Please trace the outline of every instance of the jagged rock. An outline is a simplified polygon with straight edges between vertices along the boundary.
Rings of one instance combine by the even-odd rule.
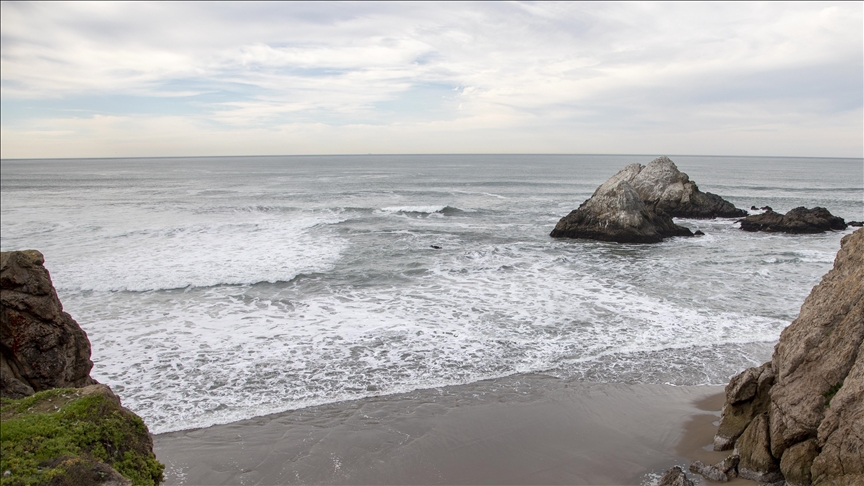
[[[61,303],[52,285],[49,273],[43,266],[44,256],[36,250],[0,252],[0,303],[3,307],[0,311],[0,397],[15,398],[31,395],[35,392],[60,387],[80,387],[96,383],[88,374],[94,364],[90,360],[90,344],[85,333],[69,314],[63,312]]]
[[[694,473],[699,474],[708,479],[713,481],[726,482],[738,476],[737,469],[740,459],[738,455],[733,454],[729,456],[721,462],[715,465],[707,465],[699,461],[694,461],[690,466],[690,471]]]
[[[707,219],[719,217],[742,217],[747,215],[746,211],[734,207],[731,203],[712,193],[702,193],[694,182],[690,180],[688,175],[680,171],[668,157],[662,156],[645,165],[633,164],[627,166],[609,180],[623,180],[628,181],[646,204],[666,213],[672,217],[697,218]]]
[[[847,226],[843,219],[832,215],[827,209],[820,207],[809,209],[802,207],[797,207],[782,215],[769,209],[762,214],[750,215],[740,220],[742,230],[752,232],[760,231],[767,232],[781,232],[795,234],[803,234],[820,233],[830,230],[845,230]]]
[[[846,224],[849,226],[856,227],[860,227],[864,226],[864,222],[860,221],[850,221]]]
[[[693,234],[695,235],[693,236],[703,236],[706,234],[700,230],[696,230]]]
[[[847,408],[845,400],[855,398],[855,391],[842,389],[862,379],[860,371],[851,374],[864,341],[864,230],[858,230],[843,239],[832,270],[827,273],[806,299],[797,318],[782,332],[772,360],[778,375],[777,382],[771,390],[771,441],[774,457],[781,457],[785,449],[796,443],[815,437],[828,411],[831,417],[823,429],[825,438],[836,432],[841,421],[846,424],[843,434],[853,430],[843,413],[850,413],[854,408]],[[826,408],[829,396],[833,394],[832,405]]]
[[[694,483],[686,477],[686,475],[679,466],[673,466],[663,474],[657,484],[657,486],[694,486]]]
[[[714,450],[719,451],[732,449],[736,440],[744,431],[755,416],[769,411],[770,397],[769,392],[775,381],[776,376],[772,364],[768,362],[759,367],[750,368],[733,378],[725,389],[726,395],[726,403],[723,409],[719,427],[714,439]]]
[[[764,482],[772,482],[783,479],[778,462],[771,454],[768,419],[767,414],[761,414],[753,419],[736,443],[735,447],[740,459],[738,466],[738,473],[741,478]]]
[[[616,179],[617,175],[596,189],[593,195],[578,208],[560,220],[549,236],[556,237],[582,238],[623,243],[657,243],[665,237],[676,236],[693,236],[689,229],[676,225],[668,215],[647,207],[633,188],[628,182]]]
[[[789,486],[809,486],[812,484],[811,477],[811,466],[815,458],[819,453],[815,440],[811,439],[791,446],[784,452],[780,462],[780,468],[785,480]]]

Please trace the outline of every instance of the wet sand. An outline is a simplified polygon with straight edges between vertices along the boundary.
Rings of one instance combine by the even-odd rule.
[[[530,374],[476,383],[320,406],[195,430],[154,435],[156,457],[165,464],[167,485],[273,484],[641,484],[675,464],[685,467],[693,460],[719,462],[726,454],[705,450],[711,444],[722,401],[722,387],[684,387],[570,382],[547,376]]]

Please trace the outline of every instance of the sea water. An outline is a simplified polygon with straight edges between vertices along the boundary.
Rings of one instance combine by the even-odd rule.
[[[813,235],[746,233],[732,219],[676,220],[704,237],[670,239],[650,246],[549,238],[555,223],[590,196],[598,185],[629,163],[648,163],[654,156],[524,155],[366,156],[252,157],[2,161],[2,250],[40,249],[65,308],[83,327],[92,342],[93,378],[110,385],[155,433],[205,426],[324,403],[457,384],[523,373],[542,373],[572,379],[614,383],[723,384],[738,370],[768,361],[781,330],[795,318],[807,293],[831,267],[844,231]],[[822,206],[848,220],[864,220],[862,159],[671,157],[705,191],[717,193],[742,208],[770,205],[780,213],[798,206]]]

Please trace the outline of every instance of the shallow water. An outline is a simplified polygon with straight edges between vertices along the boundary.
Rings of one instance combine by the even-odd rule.
[[[706,232],[703,238],[673,238],[656,245],[638,246],[549,238],[556,221],[585,200],[600,183],[629,163],[649,163],[651,156],[453,156],[351,156],[2,161],[2,250],[33,248],[42,251],[66,310],[82,325],[93,343],[94,378],[113,387],[156,433],[222,423],[284,410],[361,397],[462,383],[526,372],[611,383],[721,384],[740,369],[768,360],[781,330],[796,316],[805,296],[832,264],[841,237],[851,231],[795,236],[744,233],[732,220],[678,220],[679,224]],[[781,213],[797,206],[823,206],[847,220],[864,220],[862,159],[671,157],[705,191],[718,193],[742,208],[769,205]]]

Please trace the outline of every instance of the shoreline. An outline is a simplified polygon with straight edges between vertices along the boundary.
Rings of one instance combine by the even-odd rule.
[[[718,462],[729,453],[704,450],[712,441],[723,400],[723,386],[693,386],[609,384],[565,380],[540,374],[525,374],[474,383],[328,404],[198,429],[154,435],[154,452],[165,465],[165,485],[230,484],[645,484],[673,465],[686,467],[694,460]],[[755,484],[743,479],[728,484]]]

